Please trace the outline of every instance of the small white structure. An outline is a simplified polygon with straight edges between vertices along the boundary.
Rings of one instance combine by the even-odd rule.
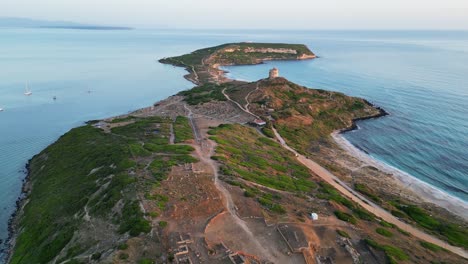
[[[310,217],[313,221],[317,221],[318,219],[318,214],[314,213],[312,213],[311,212]]]

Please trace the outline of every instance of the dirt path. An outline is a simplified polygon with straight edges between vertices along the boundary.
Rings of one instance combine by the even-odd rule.
[[[225,92],[226,88],[225,87],[222,91],[223,95],[225,96],[227,100],[232,102],[237,105],[240,109],[248,114],[253,116],[257,119],[260,119],[260,117],[254,114],[247,109],[249,108],[246,108],[242,107],[239,103],[231,99]],[[249,103],[248,104],[247,102],[246,107],[248,107]],[[246,97],[246,101],[248,96],[248,94]]]
[[[393,224],[416,237],[439,246],[456,254],[465,258],[468,258],[467,252],[461,248],[455,247],[447,243],[412,226],[401,221],[390,213],[368,199],[355,191],[322,166],[300,154],[286,144],[285,140],[279,134],[274,127],[272,129],[277,139],[284,148],[294,153],[298,160],[316,174],[343,194],[370,212],[388,222]]]
[[[281,136],[273,126],[272,129],[277,139],[284,148],[294,153],[294,154],[299,161],[324,180],[333,186],[344,195],[360,205],[370,212],[388,222],[394,224],[401,229],[412,234],[413,236],[439,246],[456,254],[465,258],[468,258],[468,254],[464,249],[450,245],[450,244],[424,232],[412,226],[401,221],[390,213],[368,199],[355,191],[329,171],[318,164],[302,155],[286,144],[285,140]],[[249,111],[248,107],[249,103],[245,105],[245,109],[238,103],[234,101],[225,93],[225,88],[222,92],[228,100],[234,102],[240,109],[249,114],[258,118],[260,118]],[[245,100],[248,102],[248,95]]]
[[[219,179],[218,167],[215,161],[210,158],[214,154],[215,148],[215,144],[213,141],[209,140],[204,141],[200,136],[200,132],[195,120],[193,118],[193,114],[190,108],[186,105],[183,105],[188,112],[187,116],[189,119],[194,133],[195,139],[198,144],[194,145],[195,150],[200,161],[204,163],[209,165],[212,170],[214,177],[214,182],[215,186],[218,190],[222,196],[226,210],[231,216],[235,224],[241,228],[249,238],[249,239],[256,247],[256,252],[262,253],[261,258],[265,258],[271,262],[274,262],[275,258],[267,249],[265,249],[252,232],[247,225],[245,221],[240,218],[237,213],[236,208],[231,195],[227,189],[223,186]]]
[[[170,124],[170,135],[169,142],[170,144],[174,144],[175,140],[175,136],[174,131],[173,124]]]
[[[248,99],[251,94],[259,89],[259,84],[257,81],[256,88],[248,93],[245,98],[246,103],[244,107],[247,111],[249,111],[248,106],[249,108],[250,103]]]

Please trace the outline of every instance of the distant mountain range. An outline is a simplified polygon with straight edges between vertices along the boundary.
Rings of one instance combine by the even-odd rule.
[[[52,21],[32,19],[26,18],[4,17],[0,17],[0,28],[5,27],[28,28],[59,28],[74,29],[97,30],[128,30],[133,29],[129,27],[111,26],[106,26],[89,24],[85,24],[73,22],[63,21]]]

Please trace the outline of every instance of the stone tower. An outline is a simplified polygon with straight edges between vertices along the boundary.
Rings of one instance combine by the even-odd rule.
[[[279,72],[277,68],[274,68],[270,70],[269,73],[269,79],[273,79],[279,76]]]

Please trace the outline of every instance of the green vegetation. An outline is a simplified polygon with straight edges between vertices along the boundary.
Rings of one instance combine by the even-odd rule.
[[[349,234],[346,232],[342,230],[336,230],[337,234],[343,237],[347,238],[351,238]]]
[[[424,210],[414,205],[408,205],[400,204],[396,203],[397,208],[403,212],[411,219],[419,225],[424,228],[440,235],[448,240],[448,242],[454,245],[463,247],[468,249],[468,230],[465,228],[454,224],[446,223],[445,221],[441,221],[431,216]]]
[[[154,160],[151,163],[149,167],[153,175],[157,181],[161,181],[165,179],[170,170],[172,166],[189,163],[195,162],[198,160],[189,155],[184,154],[182,155],[166,155],[168,156],[160,155],[156,156]]]
[[[124,243],[122,245],[121,243],[118,247],[119,250],[126,250],[128,248],[128,244]]]
[[[225,44],[223,45],[197,50],[189,54],[185,54],[185,55],[167,58],[161,59],[160,62],[170,64],[177,66],[186,67],[190,67],[202,64],[202,60],[206,57],[212,54],[221,48],[228,46],[230,44]]]
[[[340,211],[336,210],[334,213],[338,219],[348,222],[352,224],[356,224],[357,222],[357,220],[351,215],[347,213]]]
[[[354,187],[355,187],[355,190],[365,195],[371,199],[375,202],[379,204],[383,203],[382,202],[380,198],[366,186],[367,185],[357,183]]]
[[[402,234],[406,236],[410,236],[412,235],[408,232],[400,228],[397,228],[398,231]]]
[[[127,202],[124,207],[122,211],[122,216],[120,220],[120,225],[118,230],[121,234],[128,232],[132,236],[137,236],[141,233],[147,233],[151,231],[151,227],[150,222],[145,219],[143,214],[140,209],[138,201],[133,201],[131,202]]]
[[[144,146],[144,148],[152,152],[162,153],[169,154],[179,154],[177,155],[189,154],[194,151],[194,148],[188,145],[162,145],[158,144],[146,143]]]
[[[128,232],[132,237],[150,231],[151,227],[141,211],[135,196],[135,183],[148,179],[138,179],[130,172],[144,167],[149,161],[153,161],[149,169],[155,174],[155,183],[164,178],[171,166],[196,160],[190,155],[194,148],[183,145],[170,146],[168,141],[171,119],[159,117],[140,118],[131,117],[134,122],[124,126],[113,128],[110,134],[89,125],[73,129],[32,159],[30,163],[30,179],[33,189],[29,196],[29,200],[19,221],[19,232],[11,263],[46,263],[55,258],[70,241],[76,231],[82,228],[85,205],[90,216],[118,224],[117,232],[122,234]],[[66,259],[70,259],[91,247],[97,241],[81,244],[71,244],[66,253]],[[113,210],[119,201],[123,204],[121,212]],[[168,201],[158,200],[156,202],[162,206]],[[184,126],[184,121],[179,119],[177,125]],[[129,121],[130,117],[117,121]],[[188,138],[187,134],[182,133],[181,137]],[[142,164],[138,163],[142,160],[147,160]]]
[[[397,261],[402,261],[407,260],[410,258],[409,257],[404,251],[399,248],[393,246],[387,245],[381,245],[376,242],[373,240],[369,239],[365,239],[366,244],[376,249],[378,249],[384,251],[390,263],[397,263]]]
[[[260,82],[260,88],[265,89],[265,96],[256,99],[252,106],[259,108],[261,104],[276,109],[271,115],[275,120],[275,127],[287,142],[290,146],[303,153],[308,153],[315,154],[320,152],[321,146],[331,146],[330,134],[334,131],[348,127],[353,119],[379,113],[378,110],[367,104],[363,99],[346,96],[342,93],[313,89],[309,89],[298,85],[281,78],[273,79]]]
[[[342,196],[341,195],[333,186],[325,182],[320,182],[319,185],[320,185],[319,192],[320,192],[317,196],[322,199],[331,200],[339,203],[351,209],[354,208],[354,204],[350,201]]]
[[[274,133],[272,129],[267,127],[263,127],[261,130],[263,134],[270,138],[275,138],[275,137]]]
[[[99,260],[101,258],[102,254],[101,252],[97,252],[93,254],[92,253],[91,259],[94,260]]]
[[[138,264],[155,264],[155,261],[154,261],[150,259],[142,259],[138,261]]]
[[[119,118],[115,118],[110,122],[113,123],[117,123],[131,121],[135,119],[137,117],[130,115],[125,117]]]
[[[203,65],[202,61],[212,55],[216,55],[212,63],[219,63],[228,65],[233,64],[249,64],[258,63],[258,59],[266,58],[285,59],[295,59],[299,56],[304,55],[311,55],[313,54],[305,45],[299,44],[267,43],[231,43],[222,45],[198,50],[191,53],[180,56],[162,59],[161,58],[160,62],[189,68]],[[254,52],[246,53],[242,51],[246,48],[271,48],[278,49],[280,48],[296,50],[297,54],[273,53],[274,52],[266,53]],[[229,48],[240,49],[239,51],[229,52],[217,52],[224,48]]]
[[[257,199],[259,203],[267,209],[275,213],[281,214],[285,214],[286,212],[286,210],[279,204],[274,201],[272,196],[264,195],[261,197],[260,197]]]
[[[382,220],[378,223],[382,226],[385,227],[394,228],[395,226],[394,224],[386,222],[387,221]]]
[[[189,123],[189,119],[187,117],[179,116],[178,116],[175,121],[173,126],[174,128],[175,139],[174,140],[175,143],[180,143],[185,142],[188,140],[193,139],[193,134],[192,129]]]
[[[164,228],[169,224],[165,221],[160,221],[158,225],[160,226],[158,227]]]
[[[314,55],[305,45],[299,44],[268,43],[234,43],[228,47],[234,49],[230,52],[217,52],[214,56],[214,61],[222,65],[243,65],[256,64],[260,62],[266,58],[276,60],[293,60],[303,55]],[[267,52],[260,52],[259,49],[267,49],[265,48],[276,49],[288,49],[293,50],[297,53],[289,53]],[[248,49],[252,50],[249,53],[244,51]],[[259,51],[254,51],[253,49],[257,49]]]
[[[429,242],[424,241],[420,241],[420,245],[427,249],[428,249],[434,252],[442,251],[446,251],[445,249],[439,246]]]
[[[185,101],[190,105],[196,105],[206,103],[214,100],[219,101],[227,101],[226,97],[223,95],[222,90],[230,85],[228,84],[223,84],[219,85],[210,83],[204,84],[185,91],[179,92],[178,95],[185,96]]]
[[[100,186],[96,181],[105,180],[108,175],[122,173],[124,169],[119,166],[111,167],[112,164],[120,164],[129,158],[130,152],[125,141],[118,137],[104,133],[97,129],[90,126],[84,126],[72,130],[63,136],[54,144],[50,146],[33,158],[30,164],[30,178],[34,188],[29,197],[29,202],[24,209],[24,214],[20,220],[20,227],[25,230],[19,234],[11,263],[44,263],[53,259],[71,239],[74,232],[80,224],[73,216],[80,213],[92,194],[98,190]],[[89,173],[96,168],[101,168],[93,173]],[[103,208],[104,212],[109,212],[108,208]],[[126,186],[118,185],[118,187],[124,188]],[[114,182],[113,178],[110,182]]]
[[[244,196],[247,197],[255,197],[255,193],[254,193],[251,191],[250,190],[246,190],[244,193]]]
[[[349,208],[358,218],[363,220],[370,221],[374,220],[374,216],[367,211],[342,196],[341,195],[333,186],[329,184],[324,182],[320,182],[319,194],[316,196],[319,198],[334,201],[343,205]]]
[[[290,153],[285,150],[277,143],[269,138],[263,137],[252,128],[239,125],[222,125],[217,128],[210,130],[211,138],[218,143],[216,153],[218,157],[224,157],[219,161],[224,164],[221,171],[225,176],[238,177],[276,189],[294,192],[308,192],[317,187],[316,184],[310,180],[310,174],[309,170],[297,161]]]
[[[377,227],[376,232],[379,234],[386,237],[392,237],[393,235],[394,234],[386,229],[382,228],[378,228]]]

